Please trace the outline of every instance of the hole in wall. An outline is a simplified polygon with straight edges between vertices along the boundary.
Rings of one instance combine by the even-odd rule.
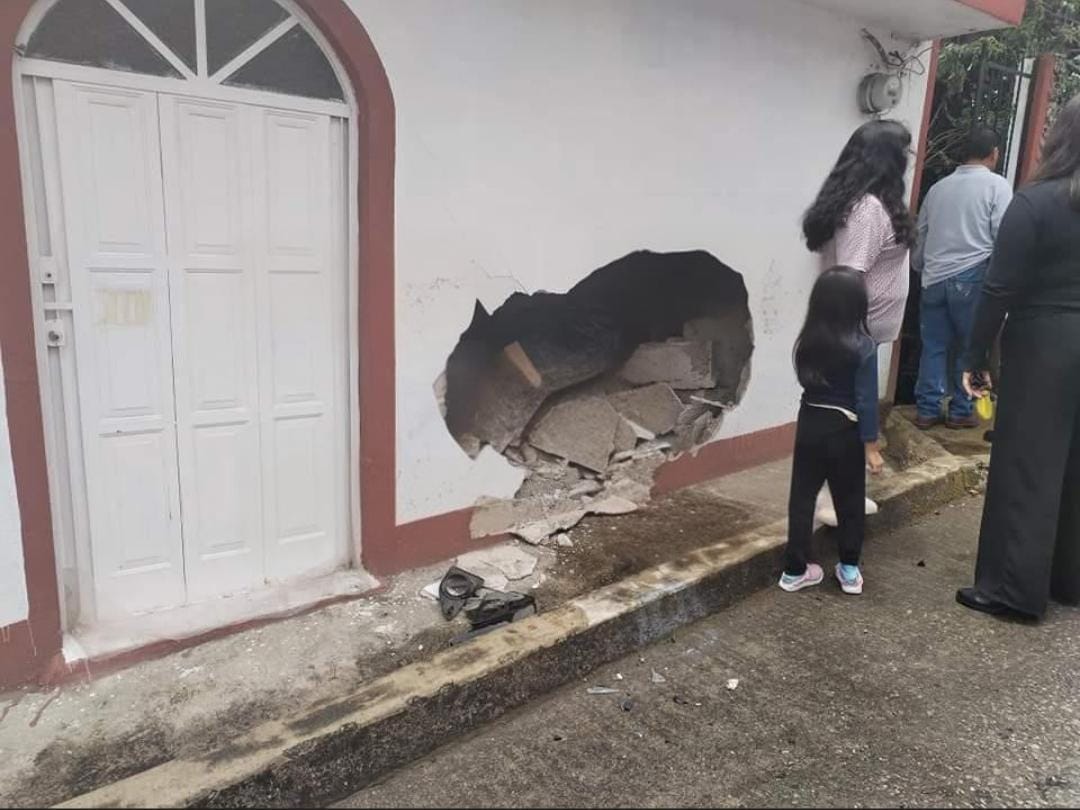
[[[709,441],[720,427],[725,411],[737,406],[749,381],[754,332],[743,276],[706,251],[663,253],[637,251],[596,270],[566,293],[516,293],[491,314],[477,301],[471,323],[463,333],[434,389],[450,434],[472,458],[487,444],[527,474],[514,500],[479,503],[472,524],[474,537],[510,531],[534,543],[572,526],[588,512],[614,513],[630,511],[648,499],[654,472],[664,462]]]

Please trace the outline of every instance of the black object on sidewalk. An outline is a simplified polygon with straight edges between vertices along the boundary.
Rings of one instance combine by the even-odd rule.
[[[457,567],[453,565],[444,576],[440,583],[439,590],[439,600],[442,613],[445,619],[449,621],[457,616],[470,598],[483,586],[484,580],[480,577]]]

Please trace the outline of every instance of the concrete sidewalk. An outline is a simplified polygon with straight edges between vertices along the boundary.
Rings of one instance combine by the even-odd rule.
[[[865,554],[866,593],[861,597],[845,597],[833,582],[793,596],[772,588],[604,667],[400,771],[344,803],[343,807],[632,806],[1076,806],[1080,801],[1080,610],[1055,607],[1041,626],[1010,623],[965,611],[953,602],[955,588],[971,581],[981,503],[974,497],[895,532],[871,539]],[[616,689],[615,694],[588,694],[591,685]]]
[[[447,640],[464,627],[443,622],[434,603],[417,595],[420,587],[441,575],[445,565],[396,578],[383,593],[241,633],[83,683],[68,684],[53,692],[13,694],[0,707],[0,800],[14,806],[37,806],[75,797],[76,806],[212,803],[285,806],[332,800],[431,749],[444,734],[461,733],[671,630],[736,601],[771,580],[783,541],[788,464],[781,461],[665,496],[632,514],[590,518],[572,531],[572,547],[516,549],[537,555],[536,569],[510,586],[536,594],[541,614],[504,631],[447,651]],[[972,465],[959,462],[901,420],[892,419],[888,431],[894,470],[874,483],[884,511],[872,524],[879,531],[950,500],[978,482]]]
[[[422,588],[440,577],[454,560],[392,577],[381,592],[247,630],[123,668],[81,674],[55,688],[22,690],[0,695],[0,805],[39,806],[56,803],[178,757],[193,756],[216,749],[269,719],[295,714],[308,706],[351,694],[364,685],[445,649],[450,637],[468,628],[463,616],[453,623],[444,622],[434,601],[419,595]],[[573,547],[538,547],[516,542],[503,545],[536,557],[536,569],[522,579],[492,583],[533,594],[545,614],[571,599],[707,544],[772,522],[783,516],[788,461],[781,461],[671,494],[632,514],[587,518],[570,532]]]

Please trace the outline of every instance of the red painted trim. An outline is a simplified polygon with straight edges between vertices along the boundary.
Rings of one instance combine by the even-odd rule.
[[[61,619],[53,539],[35,339],[28,258],[16,129],[12,58],[0,60],[0,152],[0,340],[16,488],[21,521],[25,573],[29,597],[29,620],[6,630],[12,638],[8,645],[0,644],[0,685],[19,683],[41,671],[61,647]],[[5,0],[0,6],[0,40],[9,54],[13,52],[19,29],[34,0]]]
[[[1010,25],[1019,25],[1023,18],[1026,8],[1026,0],[958,0],[961,4],[982,12]]]
[[[477,539],[471,537],[470,525],[473,509],[469,508],[426,518],[397,526],[391,553],[380,556],[374,563],[376,567],[367,566],[370,572],[377,575],[388,575],[446,560],[465,552],[489,546],[506,539],[505,534]]]
[[[792,453],[795,434],[795,423],[788,424],[707,444],[698,451],[696,455],[688,454],[665,464],[658,470],[653,488],[654,494],[662,494],[787,457]]]
[[[396,530],[396,454],[394,222],[395,106],[391,87],[381,60],[363,25],[344,0],[297,0],[300,6],[326,37],[347,72],[356,95],[359,144],[358,201],[359,229],[360,429],[360,485],[362,496],[362,562],[371,571],[387,571],[400,543]]]
[[[1020,165],[1018,181],[1024,185],[1034,173],[1040,162],[1046,126],[1054,92],[1057,58],[1054,54],[1043,54],[1037,58],[1034,70],[1034,81],[1025,127],[1026,139]]]
[[[917,213],[927,152],[928,140],[940,58],[941,40],[935,40],[932,45],[927,73],[927,80],[920,128],[917,136],[918,140],[909,206],[913,214]],[[893,350],[891,354],[889,375],[886,390],[885,401],[891,402],[895,401],[900,365],[901,341],[897,340],[893,345]]]
[[[935,40],[932,45],[929,64],[927,71],[927,82],[921,121],[917,139],[916,161],[914,168],[910,200],[910,206],[913,213],[917,213],[919,196],[921,191],[922,177],[927,156],[927,145],[940,58],[941,40]]]

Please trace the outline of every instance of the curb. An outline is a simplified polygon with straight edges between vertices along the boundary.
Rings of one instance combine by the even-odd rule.
[[[199,757],[175,759],[67,801],[57,807],[270,807],[323,806],[356,792],[392,770],[542,694],[733,603],[771,583],[779,568],[786,539],[786,521],[781,520],[694,552],[572,600],[547,613],[537,615],[379,678],[344,698],[315,705],[289,719],[266,722],[221,748]],[[937,457],[879,482],[872,495],[887,509],[870,523],[870,537],[952,502],[979,483],[975,463],[948,455]]]

